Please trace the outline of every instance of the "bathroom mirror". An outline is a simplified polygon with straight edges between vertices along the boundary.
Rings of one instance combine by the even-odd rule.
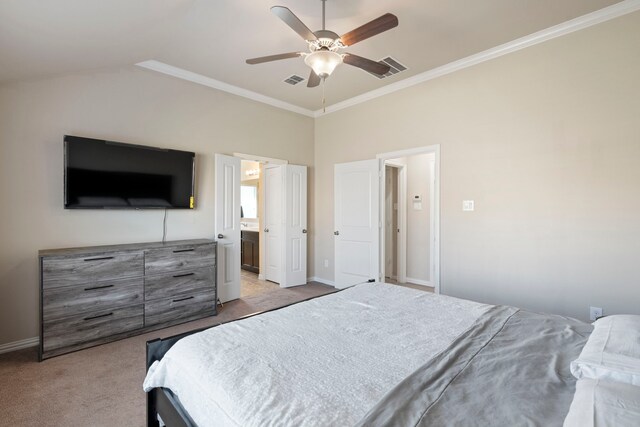
[[[250,219],[258,219],[258,180],[253,180],[243,181],[241,185],[241,199],[242,217]]]

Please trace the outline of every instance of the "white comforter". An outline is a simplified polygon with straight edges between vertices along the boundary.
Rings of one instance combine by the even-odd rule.
[[[490,306],[392,285],[364,284],[343,291],[258,316],[212,328],[182,339],[169,350],[162,360],[152,365],[144,382],[145,391],[158,387],[167,387],[175,393],[198,426],[346,426],[355,424],[394,386],[433,356],[445,349],[456,337],[467,329]]]

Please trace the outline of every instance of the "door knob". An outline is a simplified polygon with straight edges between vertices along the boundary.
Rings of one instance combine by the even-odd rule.
[[[303,234],[306,234],[307,232],[306,228],[305,230],[304,228],[302,231]]]
[[[335,231],[334,234],[335,236],[336,234],[336,236],[340,234],[339,231]]]
[[[265,227],[264,232],[269,232],[269,230],[270,229],[266,228]]]
[[[218,239],[222,239],[225,237],[221,234],[218,234],[217,237]]]

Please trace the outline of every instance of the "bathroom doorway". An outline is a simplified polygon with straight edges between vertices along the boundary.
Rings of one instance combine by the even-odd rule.
[[[241,272],[240,276],[241,288],[240,298],[245,298],[263,294],[279,288],[278,283],[265,280],[262,257],[264,241],[264,218],[265,197],[264,184],[265,167],[263,163],[251,160],[241,160],[241,185],[240,192],[241,204],[240,215],[241,243],[240,264]]]
[[[218,245],[217,277],[220,300],[224,302],[242,297],[241,272],[245,271],[258,276],[257,280],[276,282],[282,288],[307,284],[307,197],[308,183],[306,166],[289,164],[288,161],[239,153],[228,155],[217,153],[215,157],[215,233]],[[271,278],[265,274],[273,265],[278,275]],[[250,232],[257,233],[257,245],[255,233],[252,242],[248,242]],[[242,270],[243,265],[249,266],[252,270]],[[242,161],[253,162],[245,164],[244,171]],[[243,234],[245,239],[243,249]],[[243,199],[246,206],[242,206]]]

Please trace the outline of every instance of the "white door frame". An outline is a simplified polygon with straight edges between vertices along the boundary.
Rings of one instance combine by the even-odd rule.
[[[435,158],[433,172],[433,190],[430,195],[431,203],[432,220],[430,241],[432,245],[430,253],[432,272],[431,280],[433,284],[435,293],[441,293],[440,278],[440,144],[427,146],[391,152],[377,154],[376,158],[382,160],[383,165],[385,161],[398,158],[407,157],[419,154],[433,153]],[[380,276],[384,281],[384,270],[385,262],[384,245],[380,243],[380,258],[381,272]],[[380,197],[380,207],[381,223],[384,223],[384,197]],[[380,234],[381,241],[383,241],[384,233],[383,229]],[[404,245],[406,249],[406,229]],[[405,256],[405,276],[406,274],[406,254]],[[384,168],[382,168],[382,174],[384,178]],[[398,243],[400,247],[400,238]]]
[[[247,160],[265,164],[276,164],[281,165],[288,164],[290,161],[283,159],[273,158],[248,154],[242,153],[233,153],[233,156],[241,158],[243,160]]]
[[[435,208],[436,200],[435,195],[436,181],[435,166],[436,162],[434,154],[434,159],[430,163],[430,237],[434,236],[436,228],[435,221],[436,212],[440,213]],[[430,252],[430,278],[435,278],[435,257],[436,247],[439,255],[439,246],[436,246],[435,239],[431,238],[432,246]]]
[[[399,162],[395,162],[391,160],[386,160],[382,163],[398,169],[398,184],[397,188],[398,196],[398,208],[397,212],[398,222],[398,227],[399,231],[397,237],[396,259],[397,265],[397,281],[403,284],[406,280],[406,265],[407,229],[406,225],[407,221],[406,201],[407,189],[407,184],[406,165]],[[386,273],[383,265],[382,280],[385,281]],[[386,175],[383,180],[386,186]],[[386,225],[387,222],[382,223]]]

